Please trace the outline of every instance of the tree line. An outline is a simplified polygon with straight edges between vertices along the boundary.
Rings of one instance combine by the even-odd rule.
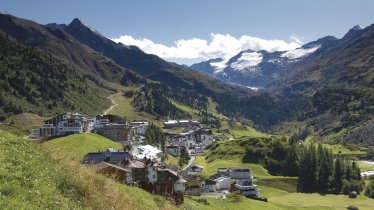
[[[145,133],[145,138],[144,143],[147,144],[160,148],[163,153],[164,154],[165,154],[166,148],[166,139],[161,128],[152,123],[151,123],[149,127],[147,129]]]
[[[298,141],[296,136],[286,139],[285,137],[273,139],[265,139],[256,141],[250,145],[245,140],[240,143],[247,148],[242,162],[252,162],[261,163],[270,173],[275,175],[294,176],[298,176],[298,191],[303,192],[342,193],[347,194],[352,191],[361,192],[364,184],[361,178],[360,169],[356,162],[347,159],[339,155],[334,156],[332,152],[320,144],[305,144]]]

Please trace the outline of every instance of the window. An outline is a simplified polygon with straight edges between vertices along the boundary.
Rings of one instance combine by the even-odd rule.
[[[155,179],[155,175],[153,175],[153,179]]]

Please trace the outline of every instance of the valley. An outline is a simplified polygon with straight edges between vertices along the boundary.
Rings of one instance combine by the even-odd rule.
[[[199,209],[374,209],[374,140],[374,75],[373,48],[374,26],[352,28],[340,39],[329,36],[304,44],[295,49],[271,51],[246,49],[229,58],[217,58],[186,66],[167,61],[156,55],[146,53],[139,47],[116,42],[104,36],[76,17],[68,24],[42,24],[7,14],[0,15],[0,206],[7,209]]]

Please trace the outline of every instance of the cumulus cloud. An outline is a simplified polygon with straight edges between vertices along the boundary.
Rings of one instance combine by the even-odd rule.
[[[270,52],[279,51],[293,50],[301,46],[302,42],[295,35],[291,35],[289,43],[283,40],[268,40],[256,37],[245,35],[237,38],[229,34],[210,34],[210,40],[206,40],[197,38],[187,39],[182,39],[175,41],[173,46],[167,46],[163,44],[156,43],[149,39],[145,38],[135,38],[129,35],[125,35],[112,39],[113,41],[122,43],[126,45],[135,45],[147,53],[154,54],[159,56],[167,60],[170,59],[196,59],[207,60],[213,58],[221,58],[228,59],[237,54],[241,51],[249,49],[256,51],[265,50]]]

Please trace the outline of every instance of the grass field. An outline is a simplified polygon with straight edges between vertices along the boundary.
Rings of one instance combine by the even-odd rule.
[[[207,163],[204,156],[197,156],[195,162],[195,163],[204,167],[205,173],[207,175],[211,175],[215,173],[217,168],[224,167],[247,167],[252,169],[253,176],[256,177],[256,184],[259,185],[261,196],[266,196],[270,202],[266,203],[243,198],[240,203],[232,203],[221,199],[207,198],[209,205],[202,205],[190,199],[186,199],[186,203],[181,207],[185,209],[260,209],[264,210],[271,209],[329,209],[333,210],[344,209],[349,205],[357,206],[359,209],[368,210],[372,210],[374,207],[374,200],[361,195],[356,199],[351,199],[347,196],[330,194],[324,195],[317,193],[297,193],[297,178],[293,177],[273,176],[268,173],[261,165],[241,163],[241,159],[226,160],[220,159]]]
[[[119,143],[117,143],[97,134],[89,133],[84,134],[76,134],[58,138],[45,142],[42,146],[49,148],[57,148],[64,151],[69,152],[77,158],[82,159],[85,154],[92,152],[103,151],[110,147],[121,149],[124,147]]]
[[[179,158],[177,157],[173,157],[172,155],[168,155],[166,160],[165,161],[166,164],[171,165],[178,165]]]
[[[186,200],[185,198],[185,203],[180,207],[181,209],[192,210],[198,209],[205,210],[227,209],[238,210],[255,210],[262,209],[260,210],[274,209],[283,210],[294,209],[296,208],[291,208],[271,203],[268,203],[254,200],[243,197],[241,198],[240,202],[232,202],[226,199],[225,200],[221,198],[203,197],[202,198],[206,199],[209,204],[207,205],[200,204],[195,201],[201,197],[199,197],[193,196],[192,199],[187,198]]]
[[[194,163],[200,165],[204,167],[205,175],[210,176],[216,173],[218,168],[232,167],[237,168],[251,168],[253,173],[254,178],[255,177],[267,177],[271,176],[267,171],[266,169],[259,165],[246,163],[242,163],[240,159],[232,159],[228,160],[222,159],[215,160],[211,162],[206,162],[205,157],[206,156],[196,156]]]
[[[362,155],[366,154],[366,151],[354,150],[350,150],[346,148],[341,145],[337,144],[333,145],[329,144],[323,144],[323,146],[329,149],[334,153],[332,154],[352,155]]]
[[[177,102],[177,101],[170,99],[169,99],[172,104],[178,108],[190,114],[193,120],[201,120],[201,116],[197,115],[199,114],[199,111],[183,104]]]
[[[329,149],[333,152],[333,154],[351,155],[362,155],[366,154],[366,151],[354,150],[350,150],[347,148],[339,144],[330,144],[324,143],[323,146]],[[305,141],[305,143],[310,144],[312,141],[313,143],[313,136],[308,136]],[[316,144],[318,143],[317,141]]]
[[[114,102],[118,104],[118,105],[108,112],[108,114],[112,114],[120,116],[125,118],[129,121],[138,120],[147,120],[159,126],[162,126],[162,121],[155,118],[155,116],[149,114],[144,112],[137,112],[135,108],[131,105],[132,98],[127,98],[119,94],[117,94],[109,97],[109,98],[114,100]]]
[[[209,96],[208,98],[208,112],[213,114],[216,117],[220,119],[226,119],[228,118],[224,115],[220,113],[219,114],[216,108],[217,108],[217,103],[213,101]]]
[[[54,147],[42,147],[41,145],[28,141],[0,130],[0,209],[143,209],[152,210],[163,209],[168,210],[177,208],[172,205],[163,197],[156,195],[152,195],[136,187],[128,186],[115,182],[103,176],[96,174],[81,166],[81,164],[75,161],[71,161],[67,147],[58,148]]]
[[[122,94],[117,94],[109,97],[109,98],[114,100],[118,105],[119,106],[115,106],[108,114],[112,114],[117,115],[122,117],[126,117],[129,121],[140,119],[145,119],[139,115],[136,111],[131,104],[132,98],[127,98],[121,95]]]
[[[367,163],[359,161],[356,162],[359,164],[360,169],[362,172],[367,171],[369,171],[374,170],[374,165]]]
[[[292,207],[305,207],[317,209],[321,208],[330,209],[346,209],[347,205],[352,205],[357,207],[361,210],[372,210],[374,207],[374,199],[369,198],[363,195],[359,195],[357,199],[351,199],[347,197],[349,196],[343,195],[339,195],[329,194],[325,195],[316,193],[285,193],[287,194],[271,197],[268,201],[275,204],[282,205]]]
[[[14,115],[13,115],[4,120],[5,123],[8,123],[16,129],[22,131],[26,132],[30,132],[33,129],[40,127],[44,124],[44,120],[46,120],[47,119],[39,116],[39,115],[31,113],[20,113],[22,114]]]

